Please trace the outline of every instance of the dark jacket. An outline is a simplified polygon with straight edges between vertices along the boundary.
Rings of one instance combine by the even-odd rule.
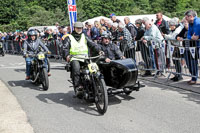
[[[115,19],[117,20],[112,22],[114,23],[118,23],[119,25],[120,21],[119,19]]]
[[[132,23],[128,23],[126,26],[126,27],[129,31],[130,32],[133,39],[137,36],[137,32],[136,28]]]
[[[118,39],[118,30],[114,31],[113,30],[111,31],[112,37],[112,41],[117,41]]]
[[[99,45],[101,50],[102,51],[103,51],[105,55],[105,59],[108,58],[112,60],[120,59],[123,55],[119,48],[114,44],[110,44],[112,43],[108,44],[101,44]]]
[[[141,39],[144,35],[145,31],[145,30],[142,26],[138,28],[137,31],[137,35],[135,39],[136,41]]]
[[[168,34],[169,34],[170,30],[169,32],[169,26],[167,22],[167,20],[166,22],[163,18],[162,21],[160,25],[157,25],[158,21],[158,19],[155,23],[155,24],[159,29],[161,32],[161,33]]]
[[[98,40],[100,36],[100,33],[98,28],[94,26],[93,28],[92,26],[91,32],[91,36],[92,40]]]
[[[34,41],[27,39],[24,43],[24,47],[23,45],[24,49],[24,53],[23,51],[24,55],[28,54],[32,54],[36,52],[38,52],[39,48],[39,45],[44,51],[48,52],[46,51],[49,51],[47,47],[42,43],[40,39],[37,39]]]
[[[92,51],[92,53],[99,53],[100,50],[98,44],[97,44],[91,40],[88,36],[85,36],[85,37],[87,41],[87,46],[91,49],[87,50],[90,52],[88,53],[90,57]],[[69,37],[70,36],[66,37],[63,41],[63,49],[65,53],[65,57],[68,57],[66,56],[70,55],[71,41]],[[74,31],[73,30],[72,35],[76,40],[77,41],[79,41],[81,39],[81,35],[85,33],[79,34],[78,34]]]

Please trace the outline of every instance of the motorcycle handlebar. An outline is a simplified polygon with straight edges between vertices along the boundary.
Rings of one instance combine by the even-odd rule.
[[[81,55],[70,55],[71,58],[74,57],[78,59],[86,59],[87,60],[96,59],[102,56],[102,55],[95,56],[91,57],[80,57]],[[82,56],[83,56],[84,55],[82,55]]]

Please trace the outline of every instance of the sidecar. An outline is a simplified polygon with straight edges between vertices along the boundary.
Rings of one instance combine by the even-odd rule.
[[[101,62],[99,65],[100,70],[104,77],[105,82],[109,89],[108,92],[110,94],[116,94],[121,93],[130,94],[133,90],[138,91],[140,87],[139,82],[137,82],[138,72],[138,70],[136,64],[134,60],[130,58],[126,58],[128,59],[118,60],[114,60],[109,63],[105,63]],[[109,88],[110,87],[112,88]]]

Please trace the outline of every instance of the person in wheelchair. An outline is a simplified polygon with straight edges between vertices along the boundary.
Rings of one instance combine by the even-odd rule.
[[[105,32],[103,32],[101,36],[102,40],[101,44],[99,45],[101,50],[102,51],[104,52],[105,62],[108,63],[112,60],[121,59],[125,59],[125,58],[120,50],[117,46],[117,45],[111,43],[111,37],[109,33]]]
[[[63,48],[65,53],[66,61],[70,63],[71,69],[71,75],[74,88],[76,93],[78,93],[74,95],[78,95],[80,91],[81,92],[83,88],[80,82],[80,68],[83,64],[84,66],[84,60],[80,59],[76,59],[74,56],[78,55],[79,56],[90,56],[91,51],[99,54],[100,50],[99,46],[95,43],[87,36],[83,33],[83,26],[82,22],[75,22],[74,25],[74,30],[71,35],[67,36],[63,45]]]
[[[42,43],[40,39],[37,38],[37,32],[34,30],[29,30],[27,34],[28,35],[28,39],[24,42],[24,51],[23,51],[26,63],[26,78],[24,79],[28,80],[30,79],[31,65],[31,63],[33,59],[33,57],[29,57],[29,54],[32,54],[37,51],[41,48],[46,52],[50,54],[51,53],[46,46]],[[45,66],[47,69],[47,56],[45,59]],[[48,73],[48,77],[49,76],[52,74]]]

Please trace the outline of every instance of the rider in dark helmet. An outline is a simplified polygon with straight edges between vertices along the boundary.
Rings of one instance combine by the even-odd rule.
[[[37,38],[37,32],[34,30],[29,30],[27,34],[28,35],[28,39],[24,42],[24,51],[23,51],[26,62],[26,80],[29,80],[30,79],[30,75],[31,63],[33,59],[33,57],[30,57],[27,55],[32,54],[37,51],[38,51],[40,47],[46,52],[50,53],[50,52],[46,46],[42,43],[40,39]],[[47,69],[47,59],[45,59],[45,65]],[[50,76],[50,73],[48,73],[48,76]]]
[[[70,56],[70,55],[75,56],[75,55],[82,56],[90,56],[90,50],[94,51],[98,53],[99,51],[99,46],[86,36],[85,35],[83,32],[83,26],[82,22],[75,22],[74,25],[74,30],[71,35],[67,36],[63,45],[64,51],[65,51],[65,55],[67,62],[70,62],[71,67],[71,71],[72,79],[75,90],[76,95],[79,95],[82,90],[82,87],[80,83],[80,66],[83,65],[84,61],[85,60],[81,60]]]
[[[104,52],[105,56],[105,61],[107,62],[111,62],[109,61],[119,59],[123,59],[125,58],[120,50],[117,46],[117,45],[111,43],[111,38],[110,34],[105,31],[106,32],[103,32],[101,36],[102,40],[101,45],[99,45],[102,51]]]

